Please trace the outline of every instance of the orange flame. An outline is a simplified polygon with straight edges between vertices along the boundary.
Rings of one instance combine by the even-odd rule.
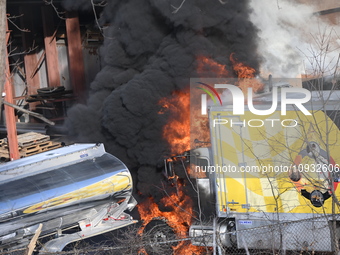
[[[239,79],[240,78],[254,78],[256,73],[256,70],[253,68],[246,66],[242,63],[237,61],[233,53],[230,56],[230,61],[232,62],[234,71],[235,71]]]
[[[230,75],[225,65],[218,63],[212,59],[204,56],[199,56],[197,59],[198,66],[197,67],[197,71],[200,75],[204,76],[205,73],[211,74],[212,72],[215,76],[216,77],[229,77]]]
[[[142,203],[137,206],[140,216],[143,221],[143,225],[140,231],[140,234],[146,225],[155,218],[160,218],[165,220],[169,226],[173,228],[178,238],[186,238],[188,234],[188,230],[194,216],[193,207],[193,203],[190,197],[185,194],[184,190],[184,185],[177,181],[177,176],[175,176],[177,187],[177,192],[167,194],[157,203],[154,202],[152,198],[147,199]],[[163,136],[170,146],[170,153],[173,155],[178,155],[190,149],[190,97],[188,91],[181,92],[177,91],[169,98],[163,98],[159,103],[162,107],[161,111],[159,111],[159,114],[169,114],[170,118],[163,130]],[[202,247],[193,246],[189,241],[180,241],[173,249],[175,254],[202,254]],[[161,205],[167,208],[171,208],[172,209],[165,212],[161,211],[159,205]]]
[[[205,172],[203,171],[198,171],[194,170],[196,166],[197,165],[195,165],[191,163],[187,168],[188,175],[195,179],[198,178],[198,179],[203,178],[207,178],[207,176]]]
[[[163,98],[159,103],[162,107],[158,114],[170,114],[170,118],[163,130],[163,136],[170,146],[170,153],[173,155],[179,155],[188,150],[197,146],[194,141],[190,140],[190,134],[196,134],[193,138],[205,142],[210,141],[209,127],[207,117],[202,117],[200,111],[200,102],[189,99],[193,92],[185,91],[183,92],[177,91],[169,98]],[[145,226],[151,221],[156,218],[165,219],[169,226],[173,228],[178,238],[183,238],[187,237],[188,229],[191,224],[194,217],[193,207],[193,203],[190,197],[185,194],[184,189],[184,184],[177,182],[178,187],[176,192],[164,196],[157,205],[152,198],[147,199],[142,203],[137,206],[140,216],[143,221],[143,225],[140,231],[141,233]],[[231,77],[225,65],[218,63],[213,60],[203,56],[199,56],[198,61],[197,72],[203,76],[206,73],[215,73],[216,77]],[[206,253],[205,247],[197,247],[186,241],[180,241],[176,247],[173,247],[174,253],[178,255],[187,254],[202,254]],[[248,67],[237,61],[232,54],[230,57],[234,70],[239,78],[254,78],[256,73],[255,69]],[[238,85],[244,90],[247,86],[254,86],[254,83],[250,84],[243,83]],[[172,209],[165,212],[161,211],[159,205]],[[256,88],[260,89],[263,84],[255,84]],[[198,89],[193,93],[202,93]],[[190,119],[194,120],[190,127]],[[195,95],[195,99],[200,96]],[[199,178],[206,176],[197,176]],[[192,103],[191,109],[189,104]]]
[[[162,106],[163,110],[167,110],[170,114],[170,119],[167,123],[163,129],[163,136],[170,146],[171,151],[169,152],[173,155],[180,154],[190,149],[190,114],[189,110],[190,104],[190,100],[189,93],[187,92],[176,91],[171,98],[164,98],[159,102]],[[163,111],[159,113],[164,113]]]
[[[138,211],[143,221],[143,226],[140,231],[141,233],[144,227],[151,221],[156,218],[165,220],[169,226],[173,228],[178,238],[187,238],[188,227],[191,225],[193,216],[193,206],[192,201],[182,190],[183,186],[178,182],[178,193],[168,194],[164,196],[158,204],[155,203],[152,198],[147,199],[144,203],[137,205]],[[202,247],[197,247],[193,245],[189,244],[185,241],[180,241],[174,248],[173,246],[174,253],[179,255],[184,254],[202,254]],[[162,212],[159,208],[159,204],[172,209],[171,211]]]
[[[152,198],[148,199],[144,203],[137,205],[140,215],[143,220],[143,225],[147,225],[151,220],[155,218],[159,218],[166,219],[168,225],[174,229],[178,236],[185,237],[185,232],[187,231],[187,227],[191,222],[191,218],[193,214],[192,207],[192,203],[191,199],[187,197],[181,189],[179,189],[178,193],[168,194],[161,199],[159,203],[166,207],[172,208],[174,210],[165,212],[160,211],[158,204],[155,203]]]
[[[257,93],[263,90],[263,88],[264,84],[254,79],[256,75],[256,70],[253,68],[246,66],[242,63],[237,61],[233,53],[230,56],[230,61],[232,62],[234,71],[235,71],[239,79],[240,77],[241,79],[238,83],[239,88],[241,88],[244,93],[247,94],[247,88],[252,88],[254,93]]]

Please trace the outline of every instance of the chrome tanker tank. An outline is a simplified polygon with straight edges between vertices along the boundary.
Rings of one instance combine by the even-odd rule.
[[[122,212],[127,209],[132,210],[136,203],[132,196],[132,179],[129,171],[125,165],[114,156],[106,152],[102,144],[76,144],[46,152],[0,165],[0,247],[20,246],[28,242],[29,237],[34,234],[40,223],[42,223],[42,235],[62,232],[65,228],[80,227],[84,237],[96,235],[95,226],[102,229],[98,232],[103,232],[103,227],[108,230],[118,228],[114,221],[120,217],[120,226],[122,222],[128,225],[134,223],[133,219]],[[111,220],[109,226],[107,218]]]

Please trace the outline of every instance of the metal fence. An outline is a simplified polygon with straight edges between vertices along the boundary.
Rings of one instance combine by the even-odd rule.
[[[318,255],[339,254],[340,224],[340,215],[330,215],[301,220],[289,221],[272,224],[268,221],[266,225],[261,222],[255,222],[251,225],[237,225],[236,230],[217,234],[208,233],[194,238],[190,237],[174,238],[176,239],[162,237],[158,240],[144,236],[139,236],[137,228],[128,228],[117,234],[108,234],[101,239],[93,240],[85,240],[74,244],[68,247],[65,251],[52,254],[68,254],[109,255],[113,254],[122,255],[130,254],[147,255],[158,255],[156,254],[166,255],[170,254],[181,255],[215,254],[217,255],[246,254],[299,255],[307,254]],[[0,251],[0,255],[20,255],[25,254],[26,248],[9,251]],[[202,244],[196,249],[183,249],[175,251],[173,247],[179,244],[190,247],[192,242]],[[229,238],[230,244],[227,248],[221,244],[225,238]],[[210,245],[213,241],[214,245]],[[209,246],[204,246],[209,243]]]
[[[339,227],[336,222],[338,216],[334,217],[328,217],[317,217],[308,219],[293,221],[288,221],[280,223],[263,225],[263,221],[253,222],[252,226],[244,225],[238,225],[237,231],[228,233],[234,240],[233,247],[226,248],[222,246],[218,248],[221,254],[240,254],[240,252],[246,254],[338,254],[337,250],[339,251],[338,245],[339,235]],[[260,225],[257,228],[256,224]]]

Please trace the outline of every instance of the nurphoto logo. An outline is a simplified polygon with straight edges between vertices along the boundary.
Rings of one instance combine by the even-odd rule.
[[[286,87],[281,89],[281,101],[280,99],[281,107],[281,115],[285,116],[286,114],[287,105],[294,105],[305,115],[312,115],[303,105],[303,103],[307,103],[311,98],[311,92],[306,89],[302,88],[292,87]],[[216,89],[228,89],[232,96],[233,106],[233,115],[244,115],[245,97],[242,90],[238,87],[234,85],[226,84],[215,84],[214,87],[208,85],[204,83],[198,82],[211,90],[215,94],[219,101],[221,106],[223,105],[221,98]],[[253,102],[253,93],[252,88],[248,88],[247,106],[250,112],[256,115],[269,115],[273,113],[277,110],[278,104],[278,88],[273,86],[272,91],[272,104],[269,109],[261,110],[255,108]],[[207,114],[207,94],[211,97],[216,105],[216,98],[211,92],[204,88],[199,87],[197,88],[201,89],[207,93],[201,95],[201,112],[202,116]],[[304,94],[304,98],[288,98],[287,95],[289,93],[297,93]]]

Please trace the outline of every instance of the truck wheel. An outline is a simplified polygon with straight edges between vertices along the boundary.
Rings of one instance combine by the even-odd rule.
[[[153,220],[148,223],[144,229],[143,234],[145,241],[145,249],[148,255],[156,255],[160,254],[164,255],[173,254],[173,250],[172,247],[177,245],[179,242],[163,243],[165,242],[176,239],[176,235],[172,227],[170,227],[164,220],[160,220],[156,219],[158,220]]]

